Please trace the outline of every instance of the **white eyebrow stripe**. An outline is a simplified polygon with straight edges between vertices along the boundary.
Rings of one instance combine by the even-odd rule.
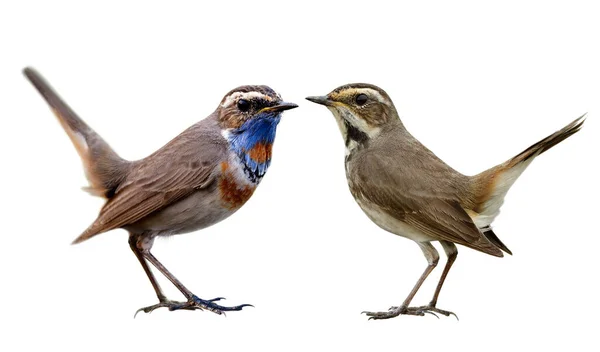
[[[264,99],[268,101],[272,101],[273,99],[272,97],[256,91],[252,91],[250,92],[235,92],[225,98],[225,99],[221,105],[224,108],[229,106],[235,102],[240,99],[245,99],[249,100],[253,98],[257,98]]]
[[[377,90],[370,88],[356,88],[356,90],[359,94],[362,93],[366,94],[375,98],[380,102],[385,104],[387,103],[385,99]]]

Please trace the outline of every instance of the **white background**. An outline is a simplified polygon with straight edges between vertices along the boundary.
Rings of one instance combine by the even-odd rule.
[[[475,1],[386,5],[375,1],[328,3],[322,1],[218,3],[202,5],[198,2],[130,3],[105,1],[94,6],[73,2],[19,2],[0,4],[1,231],[0,350],[98,350],[315,351],[348,350],[504,350],[512,348],[590,350],[598,348],[598,205],[599,95],[598,14],[592,3],[570,1],[560,4],[501,1],[496,6]],[[132,319],[136,309],[156,302],[155,294],[127,244],[127,233],[119,229],[74,247],[68,244],[92,222],[103,202],[79,190],[86,183],[76,151],[41,98],[21,75],[22,67],[34,65],[85,120],[126,159],[142,158],[215,109],[224,94],[240,84],[268,84],[301,108],[286,112],[278,130],[272,166],[253,198],[233,217],[204,231],[157,241],[153,253],[201,298],[225,296],[228,304],[253,303],[256,307],[222,317],[208,312],[169,312],[163,309]],[[502,260],[463,248],[442,292],[438,307],[455,311],[462,318],[402,317],[386,321],[367,321],[361,310],[382,310],[401,303],[427,264],[416,244],[380,230],[362,213],[347,190],[343,166],[344,147],[333,118],[326,109],[303,100],[305,96],[325,94],[341,84],[360,81],[379,85],[391,95],[408,129],[450,165],[471,175],[505,160],[588,111],[588,119],[582,131],[535,161],[510,191],[494,230],[515,254]],[[444,259],[413,301],[417,305],[428,303],[443,266]],[[181,299],[175,289],[163,281],[170,298]]]

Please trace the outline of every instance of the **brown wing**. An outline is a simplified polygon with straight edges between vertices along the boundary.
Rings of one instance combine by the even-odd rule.
[[[360,197],[375,204],[388,214],[427,235],[438,240],[445,240],[459,244],[496,256],[502,256],[502,252],[486,239],[460,204],[460,200],[457,193],[460,189],[460,180],[452,169],[448,167],[438,159],[423,158],[419,160],[410,159],[396,160],[387,154],[381,153],[365,153],[356,163],[353,178],[358,181],[351,188],[356,197]]]
[[[154,154],[143,160],[136,162],[126,180],[116,191],[114,196],[104,206],[95,222],[72,243],[79,243],[97,234],[132,224],[210,184],[214,178],[215,171],[226,154],[226,145],[222,137],[216,136],[213,130],[202,121],[184,132]]]

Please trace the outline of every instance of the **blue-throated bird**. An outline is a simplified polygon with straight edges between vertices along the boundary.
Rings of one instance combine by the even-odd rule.
[[[364,312],[372,319],[388,319],[402,314],[422,316],[426,313],[450,315],[454,313],[436,308],[439,294],[445,279],[457,255],[456,243],[501,258],[504,252],[512,253],[492,231],[491,224],[498,214],[506,193],[520,175],[535,158],[578,131],[584,122],[583,116],[507,161],[475,176],[466,176],[453,169],[441,160],[408,132],[401,121],[392,101],[386,92],[374,85],[358,83],[339,87],[325,96],[307,97],[311,101],[325,106],[333,113],[345,141],[346,149],[345,168],[350,191],[361,208],[372,221],[386,231],[411,239],[419,245],[429,264],[403,303],[384,312]],[[432,299],[427,306],[409,307],[410,302],[424,281],[439,261],[439,255],[431,241],[440,241],[448,259]]]
[[[47,102],[70,138],[81,158],[89,185],[86,189],[92,194],[107,199],[98,217],[73,243],[80,243],[96,235],[119,228],[129,231],[129,245],[141,264],[149,279],[159,300],[157,304],[139,309],[147,313],[161,307],[170,309],[208,310],[221,315],[225,311],[238,311],[249,304],[227,307],[214,303],[222,298],[206,300],[198,297],[189,290],[154,257],[150,250],[156,237],[186,233],[208,227],[232,215],[250,198],[271,164],[272,149],[277,127],[283,111],[296,108],[295,104],[283,102],[280,95],[267,86],[241,86],[227,93],[213,113],[187,129],[164,146],[146,158],[135,161],[124,160],[65,103],[33,68],[25,68],[23,72]],[[163,293],[148,264],[149,262],[176,286],[186,298],[185,302],[170,301]]]

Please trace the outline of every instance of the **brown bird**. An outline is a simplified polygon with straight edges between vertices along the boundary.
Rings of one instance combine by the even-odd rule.
[[[498,257],[511,252],[492,230],[491,224],[500,211],[505,195],[518,177],[536,157],[580,130],[584,120],[584,115],[505,162],[474,176],[466,176],[448,166],[407,131],[400,119],[392,101],[385,91],[373,85],[360,83],[341,86],[325,96],[306,97],[311,101],[326,106],[334,115],[346,145],[345,169],[350,191],[361,208],[374,223],[391,233],[411,239],[419,245],[428,262],[427,267],[403,303],[383,312],[364,312],[372,319],[386,319],[402,315],[419,315],[439,313],[448,316],[454,313],[436,307],[440,291],[448,273],[457,256],[456,243]],[[409,306],[415,294],[439,261],[439,254],[430,242],[439,241],[448,258],[433,297],[428,305],[415,307]]]
[[[227,307],[216,304],[222,297],[207,300],[197,297],[160,263],[150,251],[156,237],[186,233],[211,226],[235,213],[252,195],[270,165],[275,132],[283,111],[297,107],[295,104],[283,102],[278,94],[267,86],[241,86],[227,93],[213,113],[187,129],[153,154],[141,160],[127,161],[119,157],[101,137],[94,131],[64,102],[35,70],[26,67],[24,73],[50,106],[79,153],[90,185],[87,189],[91,194],[105,198],[106,202],[97,218],[73,243],[79,243],[99,234],[121,227],[129,232],[129,245],[144,269],[157,295],[159,303],[139,310],[148,313],[163,306],[171,310],[208,310],[218,314],[228,311],[238,311],[249,304]],[[163,293],[148,263],[160,271],[186,298],[185,302],[170,301]]]

